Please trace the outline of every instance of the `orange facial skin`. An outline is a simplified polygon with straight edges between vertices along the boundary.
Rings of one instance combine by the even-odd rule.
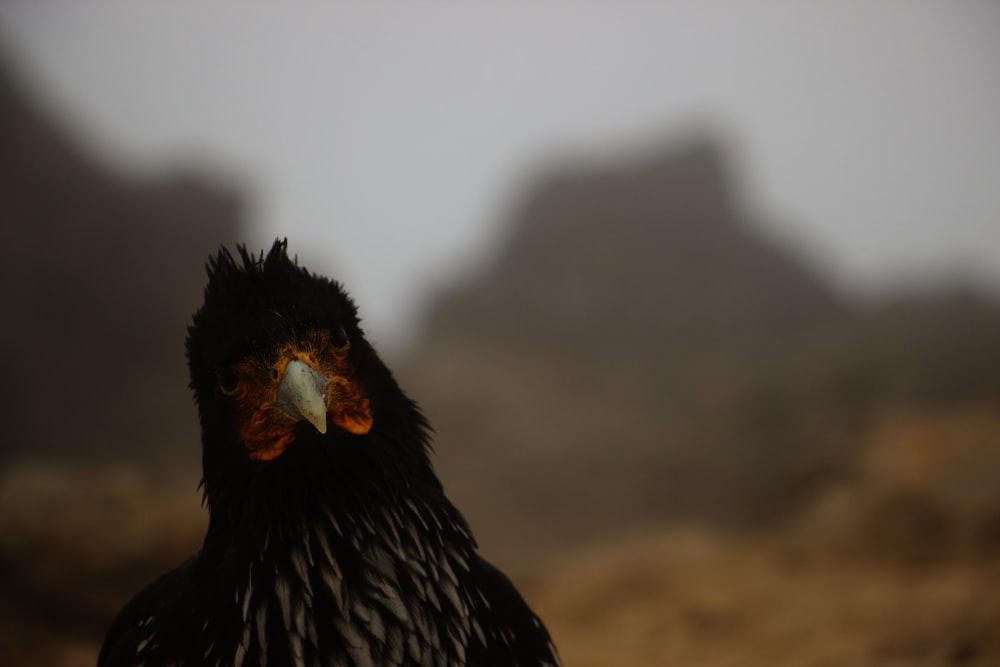
[[[278,389],[289,361],[298,360],[321,373],[328,383],[323,397],[326,405],[328,421],[349,433],[363,436],[370,430],[373,420],[369,402],[353,378],[353,369],[348,358],[349,344],[339,347],[333,346],[329,332],[311,331],[301,339],[284,345],[268,354],[250,356],[232,365],[228,386],[220,380],[220,391],[232,401],[233,413],[241,439],[253,460],[269,461],[279,457],[296,438],[295,428],[300,420],[292,417],[282,408],[277,399]]]

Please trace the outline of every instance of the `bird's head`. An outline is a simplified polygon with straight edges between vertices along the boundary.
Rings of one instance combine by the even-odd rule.
[[[237,258],[224,248],[209,261],[204,303],[194,316],[187,340],[188,363],[202,426],[206,482],[210,465],[222,462],[266,465],[288,456],[289,448],[320,449],[362,445],[378,429],[379,418],[388,418],[396,428],[410,429],[416,449],[424,450],[423,421],[412,402],[403,395],[360,329],[356,308],[338,283],[308,272],[287,255],[287,242],[277,241],[268,253],[255,256],[239,246]]]

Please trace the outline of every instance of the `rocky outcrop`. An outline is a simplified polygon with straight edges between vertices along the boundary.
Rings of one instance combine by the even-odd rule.
[[[147,181],[114,171],[93,155],[33,103],[16,74],[7,66],[0,68],[0,208],[5,237],[0,247],[0,283],[4,288],[4,326],[0,328],[0,358],[6,379],[0,386],[0,418],[6,427],[0,457],[90,459],[169,457],[184,442],[183,458],[190,459],[197,438],[196,417],[188,391],[183,346],[187,321],[200,299],[204,259],[222,243],[238,235],[242,213],[237,194],[185,175]]]
[[[785,516],[801,507],[828,482],[854,474],[864,431],[875,414],[891,405],[1000,396],[1000,310],[988,298],[955,292],[864,307],[840,295],[792,249],[767,234],[744,214],[733,197],[723,152],[710,141],[666,149],[634,164],[578,167],[552,176],[529,196],[490,265],[441,297],[430,310],[422,340],[405,375],[438,431],[439,466],[476,524],[500,525],[507,536],[530,531],[534,518],[549,531],[538,540],[626,530],[670,519],[697,519],[742,525]]]

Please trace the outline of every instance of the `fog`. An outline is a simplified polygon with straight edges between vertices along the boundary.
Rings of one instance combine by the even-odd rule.
[[[846,289],[871,295],[899,285],[958,279],[996,287],[1000,281],[1000,45],[1000,9],[993,3],[716,3],[530,5],[429,3],[376,7],[363,3],[304,3],[279,7],[264,3],[14,2],[0,8],[1,34],[40,96],[91,145],[134,174],[195,169],[246,191],[253,227],[249,242],[262,246],[275,236],[288,236],[306,258],[338,275],[362,304],[369,327],[387,346],[408,342],[431,291],[491,255],[528,183],[551,165],[591,157],[624,156],[709,131],[726,139],[741,196],[760,218],[815,256],[827,274]]]

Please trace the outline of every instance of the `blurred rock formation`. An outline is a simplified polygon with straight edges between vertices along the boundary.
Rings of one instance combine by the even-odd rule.
[[[642,372],[664,372],[693,356],[720,355],[743,357],[781,352],[788,343],[844,320],[849,306],[793,255],[755,231],[734,202],[721,153],[708,141],[668,149],[639,164],[574,169],[553,176],[535,190],[510,228],[508,241],[489,270],[440,299],[428,321],[427,339],[433,345],[500,344],[526,352]]]
[[[33,103],[13,67],[0,62],[0,214],[6,239],[0,246],[0,279],[5,297],[4,327],[0,327],[0,361],[6,373],[0,396],[0,419],[7,429],[0,443],[0,461],[15,458],[84,460],[171,458],[182,446],[184,460],[192,457],[191,443],[197,441],[196,417],[188,390],[183,345],[187,321],[201,298],[204,259],[223,242],[239,237],[242,210],[236,193],[185,175],[149,182],[113,170],[85,149]]]
[[[498,535],[575,539],[675,520],[705,520],[743,527],[789,516],[831,482],[857,474],[860,437],[875,416],[892,405],[923,406],[1000,398],[1000,307],[984,296],[962,292],[904,296],[890,303],[863,306],[838,293],[792,249],[769,235],[734,202],[722,148],[706,140],[667,148],[636,164],[575,167],[549,178],[530,195],[491,265],[435,302],[405,376],[437,429],[438,465],[474,524],[499,525]]]

